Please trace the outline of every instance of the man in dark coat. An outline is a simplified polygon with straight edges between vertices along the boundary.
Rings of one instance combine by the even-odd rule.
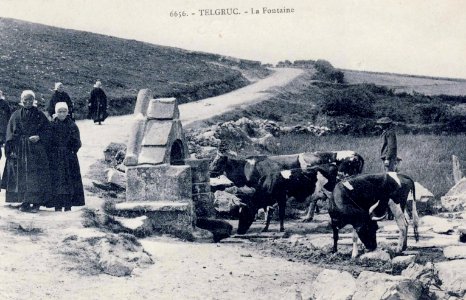
[[[64,87],[62,83],[58,81],[55,85],[54,92],[47,108],[47,111],[50,117],[51,118],[52,118],[54,113],[55,113],[55,107],[56,103],[61,102],[65,102],[67,105],[69,109],[68,115],[74,120],[73,117],[73,104],[69,95],[64,91]]]
[[[11,109],[4,96],[3,97],[3,93],[0,89],[0,146],[3,146],[5,142],[6,138],[6,131],[9,119],[10,119],[11,115]],[[0,152],[0,158],[2,157],[1,150]]]
[[[88,119],[93,119],[95,123],[101,124],[108,116],[107,111],[107,97],[105,93],[101,87],[102,85],[100,81],[97,81],[95,84],[93,89],[91,93],[88,105],[89,110],[88,115]]]
[[[5,171],[2,180],[2,188],[6,190],[6,202],[21,202],[20,211],[38,212],[40,206],[47,204],[50,188],[50,183],[49,164],[46,147],[48,145],[50,124],[45,114],[41,112],[34,106],[35,96],[32,90],[25,90],[21,95],[21,103],[22,107],[14,112],[9,121],[7,128],[5,148],[6,160]]]
[[[377,120],[377,124],[381,126],[383,131],[382,136],[383,144],[381,150],[381,158],[383,162],[384,168],[386,172],[392,172],[397,171],[397,140],[395,131],[393,127],[393,121],[388,117],[384,117]]]
[[[52,193],[51,200],[46,207],[55,207],[55,211],[61,211],[63,207],[65,211],[70,211],[72,206],[80,206],[84,205],[84,193],[77,153],[81,146],[80,134],[77,126],[71,119],[68,114],[68,108],[65,102],[60,102],[56,104],[55,115],[56,116],[51,125],[50,149],[49,155],[52,183]]]

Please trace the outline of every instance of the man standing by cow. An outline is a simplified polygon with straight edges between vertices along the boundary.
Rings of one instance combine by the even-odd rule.
[[[397,141],[396,134],[394,129],[393,122],[389,117],[384,117],[377,120],[377,124],[379,124],[383,130],[382,135],[383,144],[381,150],[381,159],[382,159],[385,172],[393,172],[397,171]]]

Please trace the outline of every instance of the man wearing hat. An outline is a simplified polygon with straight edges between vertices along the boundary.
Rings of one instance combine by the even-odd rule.
[[[395,172],[397,168],[396,169],[397,161],[397,140],[395,131],[393,125],[393,121],[388,117],[383,117],[378,119],[376,123],[380,125],[383,131],[382,136],[383,144],[381,150],[381,156],[380,156],[383,161],[384,168],[386,172]]]
[[[56,103],[60,102],[64,102],[67,104],[68,108],[68,114],[74,121],[73,114],[73,104],[71,100],[69,95],[64,91],[64,87],[62,83],[61,82],[57,82],[56,84],[55,82],[54,92],[48,106],[47,111],[50,117],[52,117],[55,112],[55,107]]]

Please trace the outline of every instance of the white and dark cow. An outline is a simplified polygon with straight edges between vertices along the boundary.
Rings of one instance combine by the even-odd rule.
[[[350,176],[361,174],[364,166],[364,160],[361,155],[353,151],[346,150],[344,151],[329,151],[325,152],[321,151],[315,152],[306,152],[299,154],[298,158],[301,168],[304,168],[324,164],[336,164],[338,171],[337,179],[341,180]],[[305,222],[309,222],[313,220],[314,212],[318,210],[317,201],[328,199],[336,182],[331,182],[326,188],[324,194],[323,192],[309,199],[309,206],[306,214],[302,221]]]
[[[337,166],[338,172],[338,178],[342,178],[362,173],[364,165],[364,160],[361,155],[353,151],[346,150],[344,151],[331,151],[325,152],[321,151],[315,152],[305,152],[296,154],[282,155],[274,155],[268,156],[264,155],[252,156],[242,159],[232,158],[225,154],[218,152],[211,164],[210,169],[212,176],[217,176],[225,172],[227,177],[234,182],[238,179],[238,184],[244,184],[245,177],[241,178],[245,172],[247,173],[248,168],[254,168],[255,163],[268,159],[278,164],[281,170],[289,170],[299,168],[304,170],[309,167],[327,164],[333,164]]]
[[[252,224],[259,209],[262,208],[266,211],[278,203],[280,226],[281,233],[285,230],[284,225],[285,211],[287,198],[293,196],[299,201],[304,201],[307,197],[312,197],[321,192],[329,182],[336,182],[337,170],[336,166],[330,164],[311,167],[304,170],[300,168],[275,172],[281,167],[274,162],[268,161],[273,167],[261,177],[255,187],[256,191],[249,203],[242,203],[239,214],[238,230],[237,234],[245,234]],[[268,231],[272,215],[269,210],[267,214],[266,224],[262,231]],[[263,161],[257,164],[262,166]]]
[[[331,163],[336,165],[338,169],[338,175],[340,179],[350,176],[361,174],[363,170],[364,164],[364,160],[362,156],[354,151],[346,150],[342,151],[328,151],[306,152],[298,154],[298,159],[300,166],[304,169],[307,167]]]
[[[405,250],[407,246],[407,239],[408,223],[404,213],[407,203],[407,199],[410,192],[413,193],[412,210],[414,233],[417,242],[418,239],[418,217],[416,209],[415,190],[414,182],[410,177],[392,172],[388,173],[360,175],[349,178],[338,183],[335,187],[329,202],[329,216],[330,214],[334,242],[333,251],[337,252],[338,230],[349,224],[353,226],[353,258],[357,256],[357,236],[361,240],[365,247],[370,251],[375,250],[377,246],[376,236],[376,232],[378,228],[377,221],[383,219],[389,206],[394,215],[400,231],[397,252]]]

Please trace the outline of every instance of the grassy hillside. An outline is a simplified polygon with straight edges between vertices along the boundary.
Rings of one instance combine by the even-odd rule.
[[[427,95],[437,95],[466,96],[466,79],[457,79],[443,78],[427,77],[406,75],[385,73],[369,72],[360,71],[344,70],[345,81],[350,84],[370,83],[385,87],[392,89],[396,92],[404,92],[411,93],[415,92]]]
[[[370,84],[338,84],[331,82],[313,79],[317,76],[314,70],[306,69],[307,72],[276,93],[273,97],[260,104],[253,105],[245,109],[239,109],[231,113],[215,118],[212,123],[237,119],[242,116],[255,117],[272,120],[286,126],[295,125],[306,125],[310,124],[329,127],[334,134],[369,135],[377,134],[375,127],[375,121],[382,116],[388,116],[395,120],[400,132],[409,133],[432,133],[441,134],[466,133],[466,96],[452,96],[446,95],[428,96],[417,93],[397,93],[387,87]]]
[[[156,96],[166,97],[170,96],[177,97],[180,103],[187,102],[224,93],[245,85],[249,82],[243,74],[247,75],[252,73],[256,76],[264,76],[269,72],[258,62],[241,60],[205,53],[192,52],[175,48],[158,46],[146,43],[79,31],[56,28],[17,20],[0,18],[0,86],[9,101],[18,102],[21,91],[25,89],[33,89],[43,105],[51,98],[54,82],[62,81],[75,104],[79,115],[85,114],[85,105],[91,89],[97,78],[101,80],[110,99],[110,114],[122,114],[132,112],[138,89],[151,88]]]

